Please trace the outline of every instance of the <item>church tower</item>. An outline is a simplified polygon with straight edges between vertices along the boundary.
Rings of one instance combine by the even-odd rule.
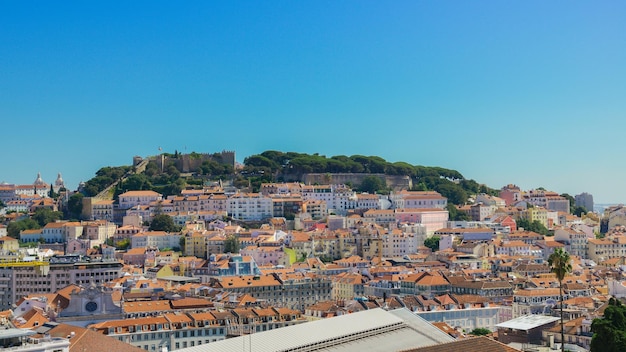
[[[54,191],[58,193],[61,188],[66,188],[64,184],[64,181],[61,174],[59,172],[56,180],[53,186]]]

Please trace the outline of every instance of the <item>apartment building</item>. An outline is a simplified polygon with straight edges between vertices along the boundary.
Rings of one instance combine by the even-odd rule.
[[[588,250],[587,257],[597,263],[603,262],[606,260],[616,258],[626,257],[626,236],[616,236],[611,239],[610,238],[598,239],[588,239]]]
[[[531,207],[521,212],[519,216],[524,219],[528,220],[531,224],[535,221],[539,221],[543,225],[548,228],[550,228],[552,224],[549,223],[548,218],[548,210],[542,207]]]
[[[188,233],[184,236],[185,240],[185,245],[183,249],[186,256],[193,256],[206,259],[210,253],[216,254],[222,252],[216,252],[216,249],[209,249],[209,240],[214,237],[218,236],[223,248],[223,243],[224,239],[223,235],[223,231],[196,231],[194,232]]]
[[[129,239],[134,235],[139,233],[143,231],[143,228],[139,226],[133,225],[124,225],[126,226],[117,227],[115,231],[114,237],[113,237],[115,241],[121,241],[119,240]]]
[[[505,237],[510,241],[521,241],[527,244],[535,245],[540,241],[544,241],[544,236],[540,234],[530,231],[518,231],[516,232],[512,232]]]
[[[578,206],[584,207],[585,209],[589,211],[593,211],[594,209],[594,204],[593,195],[589,194],[590,193],[583,192],[583,193],[576,195],[575,196],[575,205]]]
[[[281,217],[292,218],[296,214],[300,213],[303,205],[303,201],[302,197],[298,194],[275,194],[270,196],[272,200],[273,208],[273,217]]]
[[[235,219],[247,221],[257,221],[273,217],[273,203],[271,198],[266,197],[259,193],[238,193],[228,198],[226,209],[229,215]]]
[[[447,210],[438,208],[404,208],[400,209],[395,209],[394,212],[395,221],[399,223],[411,223],[423,225],[425,227],[427,236],[432,235],[435,231],[446,227],[449,218],[449,214]]]
[[[566,228],[555,229],[554,240],[564,244],[565,246],[565,250],[571,255],[577,256],[583,259],[587,259],[588,245],[588,236],[583,232],[572,229]]]
[[[450,282],[443,276],[437,273],[432,273],[422,272],[424,273],[419,273],[407,275],[405,278],[401,279],[400,286],[400,291],[402,295],[424,295],[428,297],[432,297],[438,295],[450,293],[451,287]]]
[[[399,229],[394,229],[382,235],[382,256],[387,258],[402,257],[405,255],[417,253],[418,241],[419,237],[411,233],[406,233]]]
[[[302,211],[311,215],[312,220],[319,220],[325,218],[328,214],[326,201],[314,200],[307,200],[302,203]]]
[[[85,214],[85,218],[89,219],[98,220],[112,220],[114,217],[114,200],[95,200],[93,198],[88,202],[83,201],[83,207],[88,208],[90,205],[89,213]]]
[[[52,222],[45,225],[42,229],[32,230],[24,230],[20,232],[20,240],[23,242],[39,242],[43,241],[45,243],[63,243],[83,236],[85,228],[84,223],[74,222]]]
[[[317,302],[331,299],[331,294],[332,284],[329,278],[309,274],[297,273],[289,274],[277,274],[241,276],[232,276],[216,278],[211,279],[210,286],[222,289],[227,292],[232,292],[248,294],[259,300],[266,300],[270,305],[275,306],[285,307],[302,311],[307,306]]]
[[[248,246],[240,250],[240,255],[250,257],[255,261],[257,265],[261,266],[268,265],[283,265],[288,264],[289,258],[286,257],[285,253],[281,247],[269,246]]]
[[[484,221],[488,218],[492,217],[495,213],[498,206],[485,204],[481,202],[479,202],[470,206],[469,213],[470,218],[474,221]]]
[[[113,223],[106,220],[95,220],[97,221],[82,222],[81,224],[83,228],[83,236],[86,238],[99,243],[105,243],[107,239],[115,237],[117,226]]]
[[[173,211],[178,212],[189,212],[212,211],[226,211],[227,207],[227,196],[223,194],[203,194],[199,195],[185,195],[168,198],[172,203]]]
[[[116,261],[106,262],[108,261],[96,262],[88,261],[82,256],[59,256],[51,258],[49,262],[37,261],[26,262],[18,261],[0,264],[0,310],[10,309],[13,303],[26,296],[39,293],[52,293],[71,284],[86,284],[91,282],[100,283],[108,282],[119,277],[123,265]]]
[[[303,200],[307,201],[310,200],[324,201],[326,203],[328,211],[340,215],[345,215],[350,207],[355,198],[355,192],[345,185],[341,184],[332,184],[330,185],[303,185],[301,189],[301,193]]]
[[[378,194],[373,194],[359,193],[354,196],[348,204],[348,209],[360,210],[375,209],[381,209],[381,203]]]
[[[156,192],[148,190],[144,190],[140,191],[130,191],[120,194],[118,198],[119,208],[124,210],[132,208],[138,205],[143,205],[148,206],[154,202],[158,202],[162,200],[162,195]]]
[[[283,195],[291,195],[300,194],[303,185],[299,183],[262,183],[260,189],[260,193],[266,196]]]
[[[513,318],[515,318],[530,314],[548,314],[559,300],[559,288],[534,288],[532,289],[523,289],[515,291],[513,298],[513,303],[512,307],[513,311]],[[571,297],[564,291],[564,299],[568,299]]]
[[[552,211],[569,213],[570,209],[570,205],[568,199],[559,195],[558,193],[549,191],[541,190],[531,190],[522,196],[524,200],[536,207],[541,207]]]
[[[506,240],[500,242],[495,248],[497,255],[518,256],[527,256],[540,257],[542,256],[542,252],[540,248],[534,245],[525,243],[525,242],[518,240]]]
[[[199,346],[226,339],[227,336],[235,336],[270,330],[305,322],[299,312],[289,309],[268,307],[270,308],[251,307],[222,311],[186,312],[181,311],[166,313],[161,316],[109,321],[89,326],[93,330],[148,351],[173,351],[189,347]]]
[[[445,209],[447,205],[447,198],[444,197],[439,193],[435,191],[402,191],[396,193],[392,192],[389,197],[392,204],[392,208],[396,209],[413,208],[430,208]]]
[[[160,250],[167,248],[172,248],[180,246],[180,240],[182,236],[180,233],[170,233],[163,231],[145,231],[132,236],[131,239],[131,248],[142,248],[146,247],[157,248]]]
[[[522,193],[521,189],[517,186],[512,184],[510,184],[503,187],[502,188],[499,193],[499,197],[505,201],[506,207],[514,204],[521,200],[522,200]]]
[[[350,300],[364,296],[364,285],[369,279],[365,276],[359,273],[343,273],[332,277],[332,288],[331,295],[333,300]]]
[[[365,221],[374,223],[381,226],[390,226],[388,225],[396,222],[395,212],[392,209],[380,210],[371,209],[366,211],[363,215]]]
[[[1,235],[0,238],[0,253],[4,254],[5,253],[14,252],[18,250],[19,248],[19,242],[18,240],[11,237],[5,235]]]

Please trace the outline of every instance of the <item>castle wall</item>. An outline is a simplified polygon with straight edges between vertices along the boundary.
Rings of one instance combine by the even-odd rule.
[[[307,174],[302,174],[301,182],[307,184],[342,184],[351,183],[354,187],[358,187],[365,177],[372,176],[378,177],[386,183],[386,185],[395,191],[410,189],[412,186],[412,181],[409,176],[377,174],[357,173],[311,173]]]
[[[185,154],[180,154],[177,159],[169,156],[157,156],[153,158],[159,168],[160,169],[172,163],[180,172],[185,173],[194,172],[201,166],[204,161],[213,160],[217,162],[230,165],[234,168],[236,163],[235,158],[235,151],[227,151],[225,150],[219,153]]]

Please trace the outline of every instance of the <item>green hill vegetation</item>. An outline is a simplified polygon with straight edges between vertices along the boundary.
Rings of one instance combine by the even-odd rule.
[[[240,172],[239,179],[257,188],[264,182],[278,182],[295,179],[306,173],[364,173],[407,176],[412,178],[414,189],[420,191],[433,190],[437,191],[447,198],[451,204],[461,205],[466,203],[469,195],[480,193],[496,194],[496,191],[473,180],[465,179],[459,171],[438,167],[432,167],[417,165],[412,165],[405,162],[389,162],[378,156],[366,156],[360,155],[346,156],[342,155],[329,157],[317,154],[307,154],[291,152],[266,151],[260,154],[249,156],[244,161],[244,169]],[[375,191],[386,191],[383,184]]]
[[[380,157],[358,155],[348,156],[342,155],[327,157],[323,155],[275,151],[267,151],[245,158],[243,168],[235,171],[231,165],[227,165],[214,160],[204,162],[191,174],[182,174],[173,163],[165,165],[160,169],[154,160],[149,161],[143,172],[134,175],[132,166],[104,167],[97,171],[95,177],[86,182],[82,192],[85,196],[94,196],[116,181],[126,178],[115,187],[114,197],[124,192],[132,190],[153,190],[166,196],[180,193],[183,189],[191,187],[200,187],[208,181],[215,180],[230,180],[237,188],[247,188],[251,191],[258,191],[261,184],[267,182],[280,182],[298,180],[306,173],[362,173],[407,176],[411,178],[414,186],[412,190],[424,191],[431,190],[437,191],[447,198],[451,204],[460,205],[465,204],[470,195],[480,193],[496,194],[496,191],[471,179],[466,179],[459,171],[443,168],[414,165],[404,162],[389,162]],[[377,177],[363,179],[362,185],[352,185],[356,190],[382,193],[389,192],[384,183]]]

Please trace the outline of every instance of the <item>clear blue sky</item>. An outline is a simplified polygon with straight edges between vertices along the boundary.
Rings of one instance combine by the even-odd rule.
[[[626,125],[626,1],[286,1],[61,1],[0,1],[0,117],[3,152],[0,181],[30,183],[39,171],[49,183],[61,172],[71,188],[92,177],[101,166],[130,165],[133,155],[157,155],[159,145],[164,151],[211,152],[235,149],[238,159],[270,149],[331,155],[378,155],[390,161],[450,168],[495,189],[512,182],[525,189],[539,187],[572,194],[591,192],[597,203],[626,202],[624,153]]]

